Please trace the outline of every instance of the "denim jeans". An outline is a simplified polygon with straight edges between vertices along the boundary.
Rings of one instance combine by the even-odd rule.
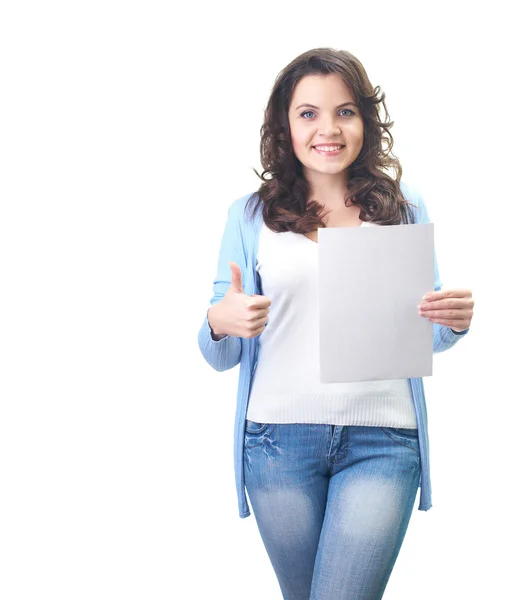
[[[402,544],[414,505],[420,477],[420,457],[417,430],[367,426],[340,426],[316,424],[263,424],[247,420],[244,452],[245,484],[261,537],[278,580],[284,600],[376,600],[381,599]]]

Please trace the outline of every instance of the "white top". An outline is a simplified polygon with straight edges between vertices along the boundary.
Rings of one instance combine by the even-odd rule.
[[[265,331],[260,335],[257,367],[252,379],[247,416],[249,420],[265,423],[317,423],[337,425],[362,425],[407,428],[417,428],[417,423],[408,379],[347,383],[321,383],[319,375],[318,248],[318,244],[303,235],[292,232],[274,233],[263,222],[260,233],[256,270],[260,275],[262,291],[272,302]],[[364,221],[361,226],[379,226]]]

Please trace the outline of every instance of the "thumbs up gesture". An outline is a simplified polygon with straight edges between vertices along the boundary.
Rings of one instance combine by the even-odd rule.
[[[268,318],[271,302],[268,298],[262,295],[248,295],[243,292],[241,268],[235,263],[230,261],[231,275],[231,285],[221,301],[210,308],[208,312],[208,320],[214,335],[223,337],[227,335],[246,338],[253,338],[263,333]]]

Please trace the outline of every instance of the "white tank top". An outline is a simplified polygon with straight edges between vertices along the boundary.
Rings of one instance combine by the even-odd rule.
[[[317,423],[337,425],[359,425],[410,428],[417,426],[411,390],[407,379],[346,383],[321,383],[319,373],[318,245],[304,235],[291,232],[273,233],[263,222],[260,233],[256,270],[260,276],[263,293],[272,300],[267,326],[259,338],[258,360],[251,385],[247,415],[248,420],[265,423]],[[379,226],[364,221],[361,226]]]

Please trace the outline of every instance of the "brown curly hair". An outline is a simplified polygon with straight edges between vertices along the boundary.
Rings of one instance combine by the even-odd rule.
[[[257,193],[252,195],[247,204],[254,214],[262,204],[264,222],[274,232],[291,231],[297,233],[307,233],[318,228],[326,226],[323,220],[325,206],[309,199],[310,189],[301,165],[294,152],[291,139],[288,112],[292,97],[297,84],[304,76],[336,74],[340,76],[352,94],[363,118],[364,140],[361,152],[346,172],[346,178],[349,185],[344,204],[360,205],[360,220],[386,225],[413,222],[413,213],[400,188],[402,169],[399,160],[392,154],[393,140],[390,130],[392,126],[385,102],[385,95],[378,86],[373,87],[361,62],[347,51],[324,48],[318,48],[307,51],[296,58],[279,73],[266,106],[261,131],[260,149],[262,173],[254,172],[263,181]],[[380,112],[381,105],[386,118],[381,121]],[[395,178],[386,173],[387,169],[395,172]]]

